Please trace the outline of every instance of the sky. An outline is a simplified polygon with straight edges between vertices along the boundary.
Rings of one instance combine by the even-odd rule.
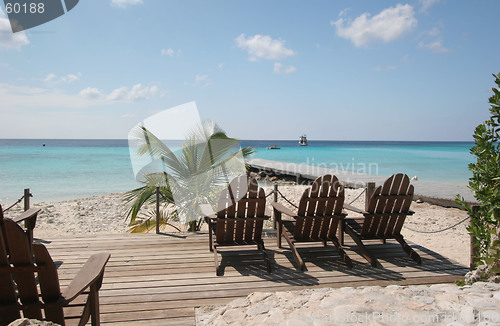
[[[195,100],[201,118],[215,121],[229,136],[241,139],[297,139],[303,133],[311,140],[402,140],[425,141],[471,141],[474,128],[489,117],[488,102],[494,82],[492,74],[500,72],[498,26],[499,0],[474,1],[426,0],[404,2],[390,1],[302,1],[116,0],[80,0],[77,6],[59,18],[22,32],[12,33],[3,3],[0,8],[0,138],[126,139],[130,128],[151,115]]]

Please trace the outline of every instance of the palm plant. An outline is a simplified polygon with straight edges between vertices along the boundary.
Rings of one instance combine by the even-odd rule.
[[[189,231],[195,231],[199,230],[201,222],[199,209],[200,205],[215,202],[220,188],[225,186],[235,174],[240,174],[244,168],[242,158],[253,153],[255,149],[248,147],[240,149],[236,139],[228,137],[222,129],[212,122],[206,121],[189,133],[177,154],[152,133],[143,126],[137,126],[132,134],[140,142],[136,154],[140,156],[149,155],[155,164],[161,164],[162,170],[142,174],[144,185],[125,194],[125,201],[130,205],[127,214],[132,226],[131,232],[141,232],[149,230],[155,226],[150,222],[156,212],[146,209],[141,218],[140,214],[142,207],[154,204],[156,199],[156,187],[159,187],[161,194],[161,222],[168,225],[172,218],[177,217],[190,225]]]

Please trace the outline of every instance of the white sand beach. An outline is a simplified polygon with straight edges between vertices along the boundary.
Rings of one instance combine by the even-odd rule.
[[[47,203],[42,202],[31,205],[42,209],[38,217],[34,234],[35,238],[70,237],[75,235],[121,233],[127,232],[128,227],[122,193],[117,193],[94,197]],[[427,248],[468,267],[470,254],[469,237],[466,229],[467,221],[451,229],[440,233],[418,233],[405,228],[402,233],[408,241]],[[456,223],[467,216],[466,212],[455,208],[447,208],[427,203],[419,203],[413,202],[411,208],[416,214],[407,218],[405,226],[418,230],[427,231],[438,230]],[[296,186],[288,185],[279,187],[281,193],[296,204],[306,186]],[[350,203],[364,190],[360,189],[346,189],[346,202]],[[10,210],[6,216],[15,216],[21,212],[23,206],[19,204]],[[352,205],[360,208],[364,208],[364,195],[361,195]],[[172,228],[166,227],[165,232],[177,232]],[[280,197],[278,201],[293,208]],[[359,216],[355,213],[348,212],[349,216]],[[185,226],[177,224],[181,229],[186,230]],[[266,194],[270,192],[271,188],[265,188]]]

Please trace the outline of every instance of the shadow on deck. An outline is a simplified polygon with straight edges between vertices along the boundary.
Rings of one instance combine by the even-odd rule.
[[[383,267],[373,268],[360,256],[354,243],[346,239],[345,251],[353,260],[354,266],[351,270],[342,262],[334,246],[329,244],[326,248],[319,244],[296,244],[309,270],[302,272],[295,268],[290,250],[285,241],[282,248],[277,248],[275,230],[266,230],[265,245],[273,266],[273,273],[268,275],[262,256],[253,246],[238,248],[221,248],[221,261],[223,276],[216,277],[212,252],[208,251],[208,235],[201,233],[178,238],[169,235],[141,234],[89,235],[80,237],[42,240],[49,250],[54,260],[60,263],[59,276],[63,287],[68,284],[90,255],[97,252],[106,251],[111,253],[111,258],[106,268],[103,286],[100,296],[101,308],[101,320],[102,324],[125,325],[195,325],[194,308],[205,305],[222,305],[238,297],[242,297],[254,292],[295,291],[310,287],[342,287],[347,286],[427,284],[452,282],[462,278],[469,269],[418,245],[412,245],[422,258],[422,265],[418,265],[410,259],[396,242],[389,242],[384,245],[377,242],[366,242]]]

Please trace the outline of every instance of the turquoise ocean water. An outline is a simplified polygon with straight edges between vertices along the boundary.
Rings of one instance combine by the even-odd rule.
[[[22,195],[24,188],[30,188],[35,202],[71,199],[129,190],[138,186],[131,167],[127,140],[0,140],[0,204],[9,205]],[[242,146],[252,146],[258,149],[254,157],[266,159],[334,168],[363,173],[379,175],[389,175],[396,172],[404,172],[411,176],[418,176],[419,181],[431,181],[450,184],[467,184],[470,173],[467,165],[473,161],[473,156],[469,152],[473,142],[371,142],[349,141],[310,141],[308,147],[299,147],[297,141],[248,141],[242,141]],[[279,150],[267,150],[266,146],[278,145]]]

